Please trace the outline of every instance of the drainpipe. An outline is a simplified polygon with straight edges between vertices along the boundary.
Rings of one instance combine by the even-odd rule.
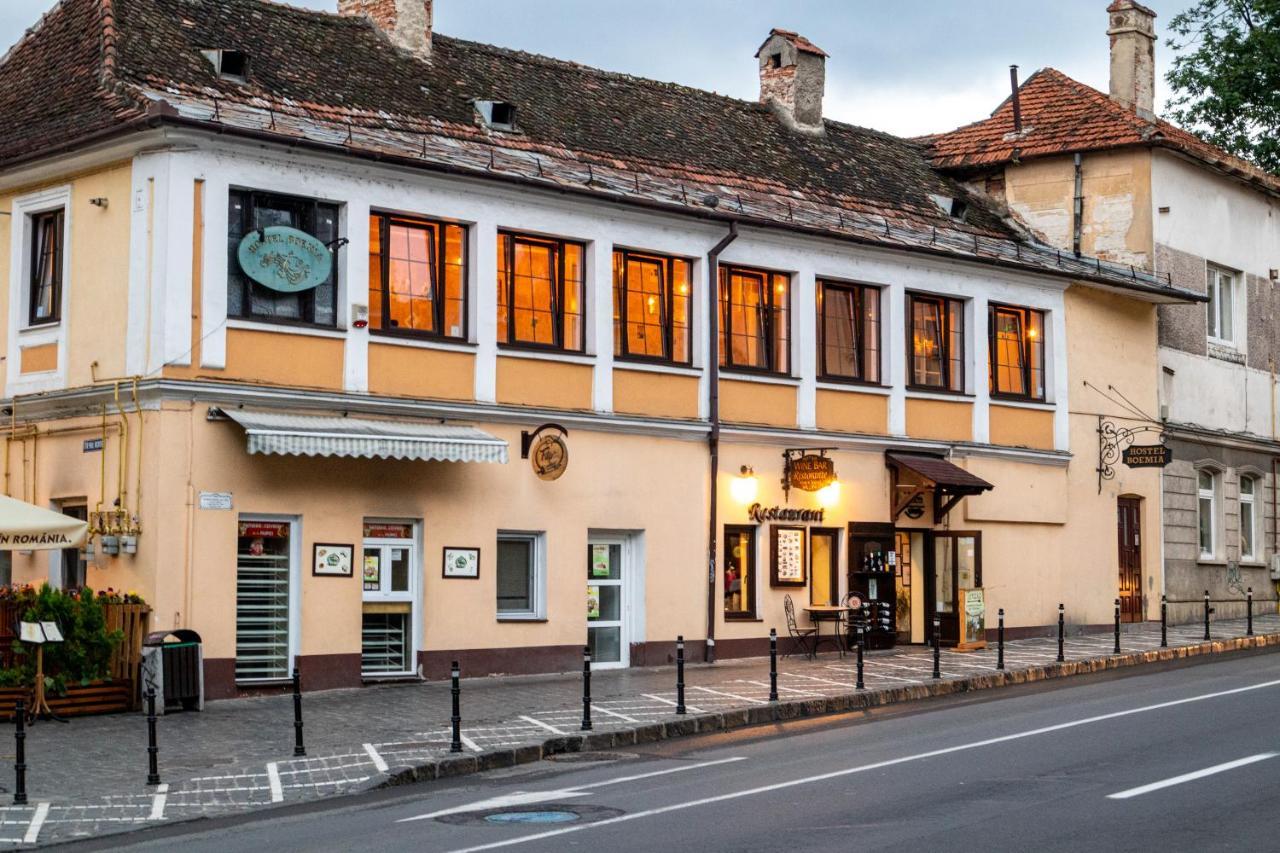
[[[737,223],[731,220],[728,233],[707,254],[708,286],[707,298],[708,316],[708,369],[709,399],[708,416],[710,426],[708,440],[710,463],[710,491],[707,559],[708,573],[707,625],[705,651],[705,662],[715,663],[715,633],[716,619],[715,598],[718,519],[718,482],[720,426],[719,415],[719,323],[718,274],[719,256],[738,236]]]
[[[1074,189],[1073,212],[1073,253],[1077,256],[1081,255],[1083,209],[1084,204],[1082,170],[1082,156],[1079,152],[1074,157]]]

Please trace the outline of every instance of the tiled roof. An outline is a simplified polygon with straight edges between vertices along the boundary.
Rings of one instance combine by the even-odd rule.
[[[806,38],[793,31],[775,28],[770,31],[770,37],[779,36],[790,42],[798,51],[809,53],[825,58],[829,55]],[[769,40],[767,38],[755,54],[757,58],[764,46]]]
[[[1147,145],[1170,148],[1273,193],[1280,193],[1280,178],[1201,140],[1193,134],[1166,121],[1146,118],[1112,100],[1105,94],[1048,67],[1028,77],[1019,88],[1023,133],[1014,134],[1012,99],[1006,99],[988,119],[920,140],[929,146],[934,165],[945,170],[976,170],[1019,159]]]
[[[0,135],[0,168],[48,152],[83,126],[71,118],[88,111],[87,129],[126,124],[140,118],[282,141],[457,173],[492,177],[697,215],[826,234],[867,243],[1093,280],[1174,298],[1191,296],[1142,271],[1064,254],[1039,244],[983,198],[970,197],[959,183],[933,169],[920,143],[828,120],[823,135],[790,133],[768,106],[436,34],[430,63],[400,50],[367,20],[309,11],[263,0],[63,0],[37,30],[27,36],[0,67],[0,127],[24,120],[21,134]],[[213,48],[241,50],[250,58],[247,84],[219,78],[200,50]],[[504,100],[517,106],[516,132],[491,131],[478,120],[473,100]],[[962,222],[942,211],[933,197],[967,197],[970,211]],[[28,103],[56,90],[59,110],[32,109]],[[59,81],[70,75],[77,85],[65,94]]]

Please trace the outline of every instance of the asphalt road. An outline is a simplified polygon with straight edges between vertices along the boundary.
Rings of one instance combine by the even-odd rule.
[[[518,853],[576,850],[814,851],[967,849],[993,851],[1277,850],[1275,820],[1280,800],[1280,654],[1265,654],[1135,676],[1000,692],[872,715],[856,715],[660,744],[603,761],[549,762],[457,780],[426,784],[228,820],[171,827],[88,843],[83,849],[215,851],[453,851],[508,850]]]

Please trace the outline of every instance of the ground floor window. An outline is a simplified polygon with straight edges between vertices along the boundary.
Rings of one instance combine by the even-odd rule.
[[[81,548],[71,548],[62,550],[61,569],[61,578],[62,588],[66,590],[80,590],[86,585],[88,564],[86,551]],[[81,520],[88,520],[87,506],[81,505],[65,505],[59,510],[65,515]]]
[[[542,607],[545,559],[543,543],[544,535],[540,533],[500,533],[497,542],[497,599],[496,604],[497,614],[500,619],[531,619],[542,618]]]
[[[810,603],[814,606],[834,606],[839,604],[839,541],[841,533],[838,529],[824,529],[812,529],[810,536]]]
[[[363,598],[362,613],[362,671],[364,675],[381,676],[411,673],[414,668],[414,618],[417,568],[415,527],[412,522],[366,522],[364,526],[362,573]]]
[[[1198,473],[1197,485],[1198,527],[1198,540],[1201,559],[1214,559],[1216,552],[1215,534],[1216,522],[1216,508],[1217,478],[1212,471],[1203,470]]]
[[[724,611],[726,618],[753,618],[755,613],[756,559],[756,527],[750,526],[726,525],[725,530],[724,577]]]
[[[1240,481],[1239,499],[1240,505],[1240,560],[1245,561],[1255,561],[1258,555],[1255,546],[1255,503],[1256,481],[1254,477],[1243,476]]]
[[[241,518],[238,526],[236,593],[236,645],[235,676],[237,681],[287,679],[290,675],[291,612],[290,599],[293,566],[293,522],[285,521]]]

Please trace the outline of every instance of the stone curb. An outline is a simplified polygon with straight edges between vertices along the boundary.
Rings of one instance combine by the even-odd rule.
[[[1280,633],[1205,642],[1195,645],[1121,654],[962,677],[947,677],[932,683],[851,692],[834,696],[776,702],[716,713],[692,714],[681,719],[617,730],[551,737],[539,743],[466,755],[449,756],[412,766],[392,769],[386,778],[369,785],[368,789],[387,788],[422,781],[449,778],[536,762],[560,754],[607,750],[694,735],[887,706],[931,698],[1080,675],[1187,658],[1225,654],[1280,645]]]

